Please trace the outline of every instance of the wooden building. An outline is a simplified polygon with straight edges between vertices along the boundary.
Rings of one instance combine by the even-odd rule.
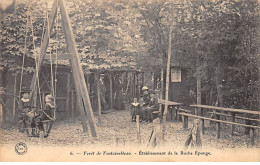
[[[97,96],[97,73],[103,77],[106,88],[105,95],[106,105],[105,109],[114,109],[115,93],[117,86],[116,84],[118,80],[122,83],[123,101],[130,102],[133,97],[140,97],[140,90],[143,83],[142,80],[142,72],[138,71],[133,67],[129,67],[128,63],[127,65],[110,64],[109,67],[99,67],[98,70],[94,64],[81,63],[83,68],[92,106],[94,112],[97,112],[98,107]],[[56,115],[57,120],[78,116],[80,114],[78,105],[77,98],[72,71],[68,60],[59,60],[57,66],[54,64],[50,65],[49,59],[46,59],[39,74],[39,81],[40,87],[37,92],[38,94],[37,107],[42,108],[44,105],[44,98],[46,95],[51,93],[52,85],[53,84],[56,96],[56,102],[57,106]],[[8,122],[16,120],[17,105],[20,98],[20,86],[29,88],[33,77],[33,68],[35,62],[33,58],[26,57],[25,67],[32,67],[31,72],[25,71],[22,77],[22,85],[21,82],[21,71],[5,69],[1,71],[1,79],[2,85],[5,89],[2,98],[3,113],[2,117],[3,121]],[[17,65],[21,65],[22,57],[14,56]],[[53,79],[50,77],[53,76]]]

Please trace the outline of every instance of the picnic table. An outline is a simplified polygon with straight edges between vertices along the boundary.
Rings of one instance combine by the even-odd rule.
[[[179,116],[178,114],[180,110],[180,106],[184,104],[182,103],[180,103],[171,101],[167,101],[162,99],[158,99],[158,103],[163,105],[167,105],[169,107],[168,110],[169,110],[168,113],[167,118],[168,116],[168,120],[177,120],[178,116]]]

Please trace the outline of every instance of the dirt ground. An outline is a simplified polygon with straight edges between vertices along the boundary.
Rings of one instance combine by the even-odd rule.
[[[116,138],[119,138],[119,145],[138,145],[137,136],[137,130],[136,123],[130,121],[130,112],[126,110],[119,110],[121,111],[112,110],[106,114],[102,114],[102,125],[97,128],[97,138],[92,138],[89,130],[88,133],[83,133],[81,123],[79,118],[73,118],[61,121],[56,121],[49,137],[44,139],[42,143],[47,146],[81,146],[83,145],[99,147],[108,147],[116,145]],[[205,121],[206,130],[203,136],[203,147],[212,147],[217,149],[232,148],[238,148],[249,147],[249,135],[244,135],[244,128],[236,128],[235,136],[232,137],[229,132],[230,127],[226,125],[221,125],[221,139],[216,138],[215,124],[210,124],[210,121]],[[21,141],[31,145],[39,145],[39,138],[33,137],[29,137],[25,134],[18,132],[17,125],[8,123],[1,127],[1,145],[14,145]],[[183,146],[190,130],[192,125],[192,119],[189,120],[189,128],[185,130],[182,127],[182,123],[178,121],[172,122],[168,120],[165,140],[168,147]],[[142,146],[146,146],[153,127],[153,123],[140,123],[141,137]],[[259,132],[257,129],[255,141],[257,149],[260,147]]]

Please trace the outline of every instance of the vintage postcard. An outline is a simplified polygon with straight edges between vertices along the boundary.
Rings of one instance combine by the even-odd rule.
[[[0,85],[0,162],[7,162],[260,162],[260,114],[259,103],[260,97],[259,68],[260,64],[259,41],[260,4],[257,0],[101,0],[0,0],[1,28]]]

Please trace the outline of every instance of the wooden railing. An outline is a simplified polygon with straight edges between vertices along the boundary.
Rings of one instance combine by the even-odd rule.
[[[250,130],[250,143],[252,147],[254,144],[255,133],[255,129],[260,129],[259,124],[260,120],[260,112],[258,111],[247,110],[241,109],[229,108],[212,106],[204,105],[190,105],[190,107],[196,108],[192,110],[190,114],[188,110],[183,111],[185,112],[177,113],[182,116],[183,116],[183,128],[188,128],[188,117],[197,118],[197,119],[201,119],[201,125],[202,133],[206,132],[205,131],[204,121],[207,120],[211,121],[216,122],[217,138],[220,138],[220,123],[229,124],[231,125],[231,134],[233,137],[234,133],[235,126],[240,126],[251,129]],[[244,124],[236,122],[236,119],[240,119],[248,121],[252,121],[256,124]],[[222,120],[221,121],[220,116],[229,117],[232,119],[229,122],[226,118],[226,120]],[[214,118],[205,116],[206,112],[210,114],[214,114],[216,117]],[[241,114],[246,115],[253,115],[256,116],[251,118],[247,117],[241,116]],[[240,116],[237,115],[240,114]]]

